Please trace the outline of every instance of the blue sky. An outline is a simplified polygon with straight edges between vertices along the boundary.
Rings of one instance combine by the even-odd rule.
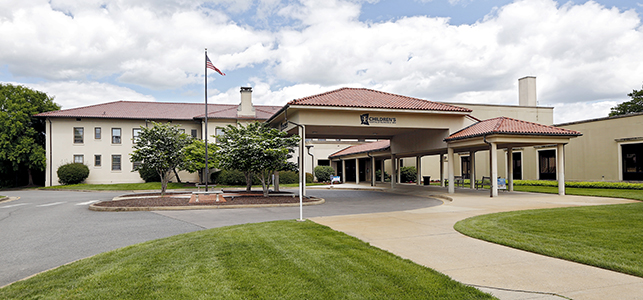
[[[0,39],[4,48],[0,53],[0,81],[21,84],[46,92],[65,108],[70,108],[118,100],[196,102],[204,101],[204,48],[208,48],[209,58],[228,75],[208,74],[208,96],[211,103],[239,103],[239,86],[254,87],[253,100],[258,104],[282,105],[291,100],[346,86],[369,88],[436,101],[508,104],[517,104],[517,79],[526,76],[537,76],[539,105],[555,107],[555,123],[606,116],[610,107],[628,99],[626,94],[643,85],[643,60],[639,50],[643,48],[642,3],[637,1],[471,0],[394,1],[390,0],[330,0],[326,1],[234,0],[195,1],[147,0],[133,1],[111,0],[25,0],[0,2]]]

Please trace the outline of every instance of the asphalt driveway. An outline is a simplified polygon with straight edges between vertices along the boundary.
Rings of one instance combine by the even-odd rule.
[[[288,219],[295,219],[299,217],[299,207],[228,209],[151,212],[95,212],[87,209],[90,204],[100,200],[108,200],[124,192],[81,192],[26,190],[24,191],[2,191],[3,195],[21,198],[13,201],[0,203],[0,277],[0,286],[73,261],[126,246],[146,241],[199,230],[230,225]],[[327,199],[324,205],[304,206],[304,218],[342,215],[397,211],[423,208],[443,204],[439,200],[415,196],[405,196],[374,191],[308,190],[309,194]]]

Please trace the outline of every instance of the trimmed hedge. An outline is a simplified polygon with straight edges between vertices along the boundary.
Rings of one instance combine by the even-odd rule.
[[[312,173],[306,172],[305,175],[306,183],[313,183],[314,179],[314,177]]]
[[[390,174],[386,172],[384,174],[384,181],[386,182],[390,182]],[[376,173],[376,180],[381,180],[381,170],[377,170]]]
[[[59,184],[60,183],[64,185],[77,184],[82,182],[88,177],[89,173],[89,168],[85,165],[81,163],[69,163],[62,165],[58,168],[57,172]]]
[[[334,168],[330,166],[318,166],[314,168],[314,174],[317,178],[318,182],[330,182],[331,176],[333,176],[335,172]]]
[[[628,189],[643,190],[643,183],[612,182],[565,182],[565,187],[584,188],[592,188],[615,189]],[[558,187],[558,181],[540,180],[515,180],[513,185],[522,186],[545,186]]]
[[[298,173],[293,171],[280,171],[279,174],[279,183],[282,184],[291,184],[298,183],[299,181]]]

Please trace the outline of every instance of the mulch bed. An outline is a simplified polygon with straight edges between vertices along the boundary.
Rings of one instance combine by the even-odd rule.
[[[285,196],[274,196],[266,198],[259,196],[242,196],[240,197],[225,197],[226,202],[211,202],[211,201],[195,203],[189,203],[190,199],[188,198],[164,197],[158,197],[140,198],[111,201],[107,201],[94,204],[95,206],[110,207],[149,207],[172,206],[188,206],[211,205],[242,205],[265,204],[299,203],[299,197]],[[304,198],[302,202],[313,202],[319,199],[312,199]]]

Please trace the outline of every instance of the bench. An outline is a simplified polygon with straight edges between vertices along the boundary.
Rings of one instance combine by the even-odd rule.
[[[217,194],[223,194],[223,192],[222,190],[216,191],[205,191],[201,192],[199,189],[199,191],[193,192],[192,193],[194,196],[195,194],[196,202],[199,202],[199,195],[204,195]],[[198,188],[199,188],[198,184],[197,187]],[[219,201],[218,199],[217,202]]]
[[[462,176],[454,176],[454,186],[457,186],[464,187],[464,178],[463,180]],[[449,179],[445,179],[445,186],[448,186]]]
[[[475,187],[476,189],[483,188],[486,186],[490,186],[488,187],[491,188],[491,181],[490,177],[483,176],[481,180],[476,180],[475,183]]]

